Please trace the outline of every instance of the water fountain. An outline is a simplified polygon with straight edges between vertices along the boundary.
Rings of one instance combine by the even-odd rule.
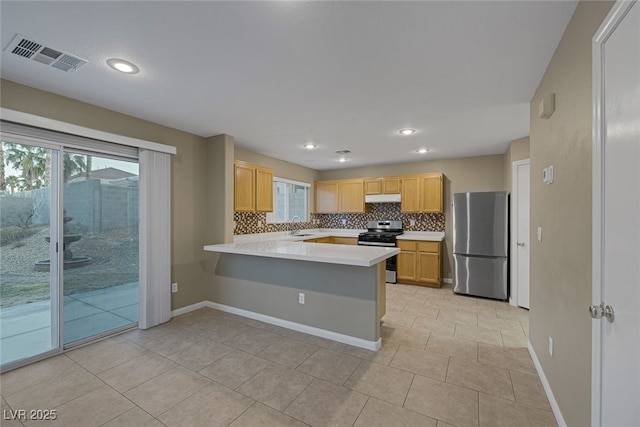
[[[64,252],[63,261],[64,269],[69,269],[83,266],[91,262],[92,258],[87,256],[74,256],[69,247],[71,243],[78,241],[83,237],[79,234],[73,234],[69,232],[69,226],[66,224],[71,221],[73,217],[64,216],[63,220],[64,224],[63,229],[63,254]],[[36,271],[50,271],[50,260],[43,260],[35,263],[35,267]],[[46,241],[50,243],[50,237],[45,237]]]

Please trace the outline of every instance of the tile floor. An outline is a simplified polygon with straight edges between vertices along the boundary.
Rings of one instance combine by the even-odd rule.
[[[174,318],[171,322],[145,331],[135,330],[2,375],[0,381],[2,410],[56,409],[56,422],[3,420],[2,426],[60,425],[69,426],[341,426],[442,426],[557,426],[527,349],[528,312],[499,302],[454,295],[449,287],[435,289],[402,285],[387,285],[387,311],[382,328],[383,348],[377,353],[209,309],[203,309]]]

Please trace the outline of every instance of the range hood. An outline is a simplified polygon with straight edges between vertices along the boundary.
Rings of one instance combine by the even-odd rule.
[[[365,203],[397,203],[401,202],[401,194],[380,194],[378,195],[365,195]]]

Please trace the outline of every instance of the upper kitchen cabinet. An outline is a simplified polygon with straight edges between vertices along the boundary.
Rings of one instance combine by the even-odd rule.
[[[363,213],[365,208],[364,203],[364,183],[363,179],[349,179],[347,180],[325,181],[319,181],[315,183],[316,209],[316,213],[349,213],[358,212]]]
[[[318,213],[334,213],[338,212],[338,182],[334,181],[330,181],[326,182],[315,182],[316,211]]]
[[[421,212],[428,213],[439,213],[443,212],[443,174],[439,173],[428,173],[430,174],[411,175],[402,177],[401,200],[401,211],[405,213],[417,213]]]
[[[241,161],[234,161],[234,211],[254,211],[269,212],[273,211],[273,171],[269,168]]]
[[[339,201],[338,207],[340,213],[362,213],[365,211],[364,196],[364,184],[362,179],[353,179],[351,180],[343,180],[339,181],[339,191],[338,189]]]
[[[381,178],[364,178],[364,194],[367,195],[390,194],[399,194],[401,187],[401,177],[385,177]]]
[[[443,212],[443,174],[439,173],[433,173],[431,174],[425,174],[420,176],[420,190],[421,194],[420,201],[420,208],[422,212],[433,213],[439,213]]]

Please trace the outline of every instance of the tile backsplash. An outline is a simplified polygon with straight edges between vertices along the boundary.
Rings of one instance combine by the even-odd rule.
[[[348,229],[366,229],[368,221],[381,220],[402,220],[405,231],[445,231],[445,213],[401,213],[400,208],[400,203],[380,203],[378,204],[368,204],[366,213],[311,214],[310,221],[300,223],[300,229],[323,228]],[[235,227],[234,234],[245,234],[287,231],[291,228],[288,223],[266,224],[266,213],[254,212],[234,212]],[[344,225],[341,220],[347,220]],[[411,226],[411,220],[416,222]]]

